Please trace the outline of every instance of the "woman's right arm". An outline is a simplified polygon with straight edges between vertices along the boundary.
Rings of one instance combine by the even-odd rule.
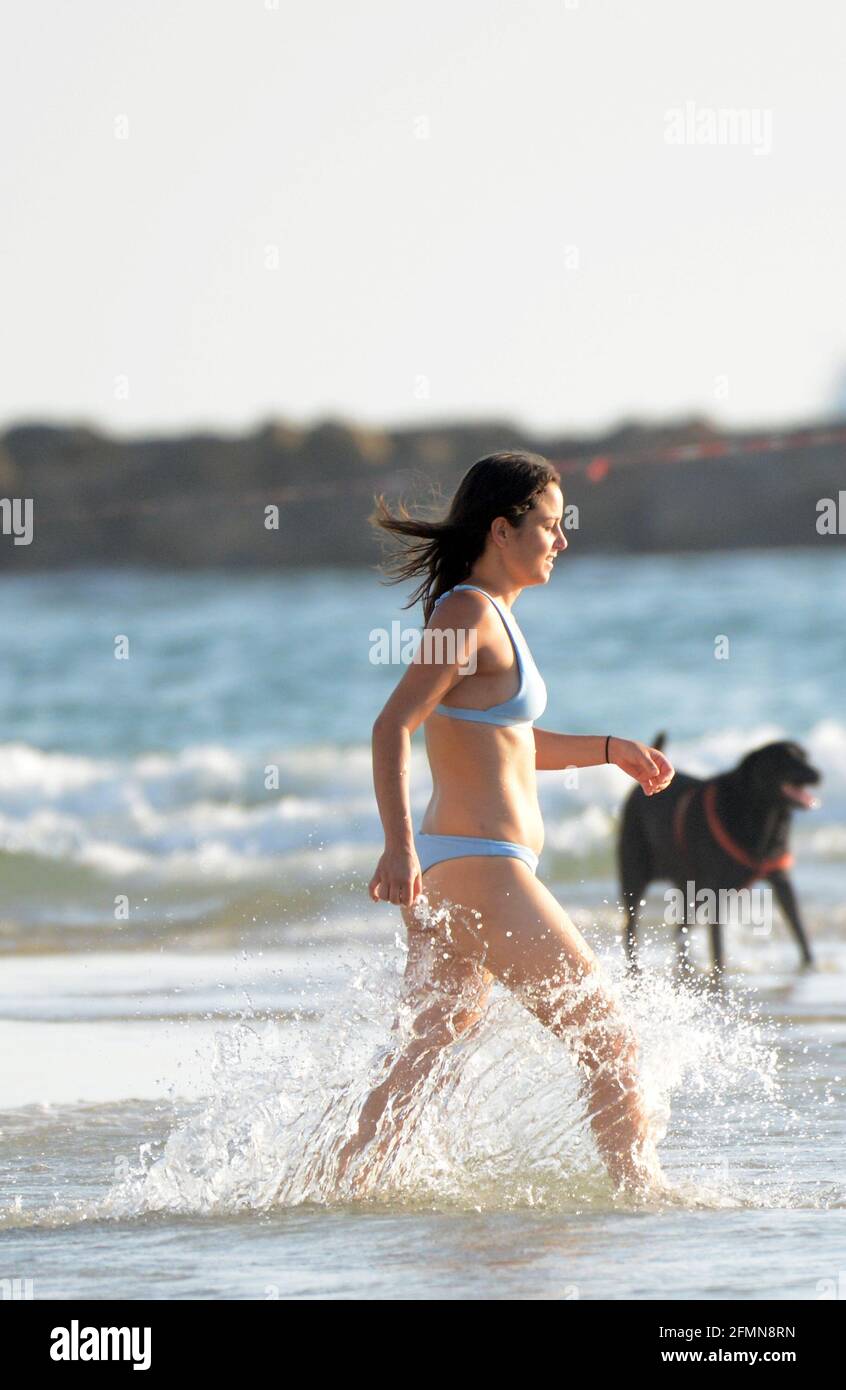
[[[374,788],[385,837],[385,848],[369,886],[370,896],[376,901],[387,901],[399,905],[411,905],[422,890],[422,877],[414,843],[409,790],[409,776],[412,732],[406,724],[390,716],[387,705],[373,725],[372,747]]]
[[[431,644],[431,654],[437,653],[437,659],[412,661],[373,725],[372,739],[374,789],[385,838],[385,848],[368,888],[373,901],[388,901],[396,905],[412,905],[422,891],[422,875],[414,844],[409,785],[412,734],[461,677],[464,669],[457,660],[458,653],[467,649],[465,644],[444,637],[441,645]],[[430,620],[426,630],[449,632],[459,629],[476,630],[485,617],[485,599],[470,590],[449,596]],[[478,652],[480,637],[474,638]]]

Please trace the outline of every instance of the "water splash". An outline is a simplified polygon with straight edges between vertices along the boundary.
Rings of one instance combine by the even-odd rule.
[[[735,988],[720,995],[654,974],[634,982],[615,978],[613,989],[638,1038],[641,1086],[662,1144],[661,1158],[671,1186],[666,1192],[638,1198],[615,1192],[595,1149],[574,1059],[559,1039],[499,984],[482,1018],[439,1051],[433,1066],[404,1102],[399,1133],[389,1107],[370,1144],[344,1171],[338,1161],[368,1095],[384,1078],[395,1051],[413,1037],[414,1012],[404,1008],[400,976],[405,948],[397,937],[397,951],[383,950],[363,962],[351,985],[354,1003],[283,1028],[256,1018],[218,1035],[210,1095],[185,1111],[164,1144],[145,1147],[132,1168],[88,1214],[131,1219],[152,1213],[222,1214],[312,1203],[327,1205],[360,1199],[393,1207],[489,1211],[533,1207],[555,1210],[608,1209],[622,1205],[698,1207],[840,1205],[842,1191],[809,1193],[791,1174],[813,1129],[812,1107],[798,1115],[786,1102],[781,1074],[791,1047],[790,1030],[762,1016],[749,992]]]

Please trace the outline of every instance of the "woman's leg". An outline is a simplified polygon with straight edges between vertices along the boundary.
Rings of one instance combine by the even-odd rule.
[[[357,1132],[339,1149],[337,1175],[343,1178],[351,1162],[381,1131],[375,1149],[368,1154],[367,1172],[358,1175],[352,1185],[360,1191],[376,1164],[382,1161],[406,1129],[406,1124],[427,1078],[450,1044],[467,1035],[482,1018],[493,976],[476,960],[461,955],[448,940],[442,927],[425,926],[416,911],[403,907],[402,912],[408,935],[408,949],[400,1010],[407,1015],[408,1034],[404,1043],[393,1050],[385,1061],[385,1078],[370,1092],[359,1114]],[[398,1033],[402,1022],[399,1013],[393,1022],[394,1033]],[[442,1085],[447,1075],[442,1075],[436,1085]]]
[[[639,1083],[636,1040],[612,993],[597,958],[552,894],[521,861],[502,857],[468,858],[437,863],[423,876],[424,890],[436,917],[447,918],[436,909],[447,905],[450,945],[465,960],[475,962],[506,984],[535,1015],[571,1048],[584,1078],[591,1126],[602,1158],[615,1182],[640,1187],[661,1176]]]

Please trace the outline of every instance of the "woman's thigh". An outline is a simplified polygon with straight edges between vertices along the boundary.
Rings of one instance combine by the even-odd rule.
[[[555,897],[522,861],[502,855],[442,861],[428,869],[421,880],[428,907],[403,909],[407,927],[412,916],[415,926],[428,919],[439,933],[447,939],[461,955],[482,962],[497,977],[515,985],[553,977],[563,969],[569,976],[596,968],[596,956]]]
[[[423,892],[427,901],[402,910],[411,938],[422,930],[434,937],[461,961],[472,962],[506,984],[545,1024],[554,1026],[557,1020],[571,1024],[615,1012],[607,993],[597,957],[555,897],[521,860],[494,856],[441,861],[423,875]]]

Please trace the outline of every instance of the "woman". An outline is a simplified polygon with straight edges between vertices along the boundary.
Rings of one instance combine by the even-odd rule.
[[[662,752],[621,737],[567,735],[533,727],[546,705],[546,688],[513,617],[513,605],[524,588],[548,583],[556,555],[568,548],[561,526],[564,502],[559,475],[547,461],[533,454],[510,451],[479,460],[464,476],[444,522],[428,522],[390,513],[381,495],[371,522],[412,542],[396,566],[396,579],[423,578],[410,603],[422,596],[426,629],[418,658],[408,666],[373,727],[374,783],[386,844],[368,889],[373,900],[400,905],[408,936],[405,997],[415,1016],[409,1042],[387,1060],[385,1078],[369,1095],[358,1118],[358,1130],[338,1153],[341,1176],[379,1133],[379,1157],[396,1143],[415,1097],[443,1050],[480,1020],[494,976],[503,982],[573,1050],[586,1088],[591,1127],[610,1176],[621,1186],[643,1188],[662,1180],[638,1081],[636,1043],[592,950],[535,872],[544,836],[536,789],[536,772],[614,762],[653,795],[667,787],[675,772]],[[408,775],[412,734],[423,723],[434,792],[415,838],[409,804]]]

